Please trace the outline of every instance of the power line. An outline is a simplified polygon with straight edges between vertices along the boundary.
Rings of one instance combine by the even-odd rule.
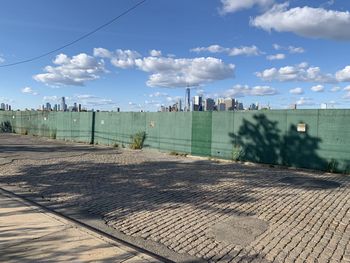
[[[142,0],[128,9],[123,12],[116,17],[104,24],[91,31],[72,41],[60,47],[53,50],[37,56],[24,60],[12,63],[0,65],[0,68],[13,66],[30,62],[34,61],[54,53],[72,45],[86,38],[100,30],[106,27],[135,9],[146,1],[147,0]]]

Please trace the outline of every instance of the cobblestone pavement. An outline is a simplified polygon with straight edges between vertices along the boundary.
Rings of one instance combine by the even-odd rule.
[[[66,144],[57,146],[65,149],[63,154],[57,155],[54,150],[42,152],[39,147],[32,150],[30,144],[50,144],[44,140],[28,140],[32,137],[6,136],[1,135],[0,140],[0,158],[6,159],[11,144],[15,142],[19,145],[27,144],[28,157],[4,162],[0,167],[0,184],[12,184],[28,189],[56,202],[68,203],[85,209],[95,215],[99,215],[110,226],[128,235],[158,242],[179,253],[185,253],[214,262],[350,262],[350,176],[288,169],[270,168],[266,166],[219,162],[172,156],[154,151],[134,151],[125,149],[99,148],[91,152],[88,147],[78,150]],[[232,243],[219,236],[212,235],[212,229],[218,224],[247,217],[262,220],[267,226],[267,230],[249,241]],[[243,224],[241,233],[248,235],[254,231]],[[222,230],[230,233],[228,228]]]

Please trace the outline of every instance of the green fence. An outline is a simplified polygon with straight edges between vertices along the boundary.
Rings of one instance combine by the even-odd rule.
[[[244,160],[261,163],[276,164],[322,170],[345,172],[350,172],[350,110],[273,110],[269,111],[225,112],[195,112],[145,113],[85,112],[81,113],[73,112],[0,112],[0,122],[9,122],[16,133],[32,135],[71,141],[109,145],[128,146],[131,141],[130,136],[140,131],[146,132],[145,147],[168,151],[172,151],[202,156],[209,156],[227,159]],[[304,124],[306,131],[300,130]]]

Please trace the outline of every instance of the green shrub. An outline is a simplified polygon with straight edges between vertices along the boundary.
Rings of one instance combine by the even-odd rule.
[[[142,131],[139,132],[133,135],[131,135],[131,143],[130,148],[133,149],[142,149],[143,147],[144,141],[146,137],[146,133]]]
[[[4,121],[6,122],[2,122],[0,125],[0,132],[3,133],[9,133],[14,132],[14,131],[10,122],[8,121]]]
[[[239,161],[243,160],[244,152],[244,151],[243,147],[239,146],[240,145],[236,145],[233,147],[232,154],[232,160],[237,161]]]

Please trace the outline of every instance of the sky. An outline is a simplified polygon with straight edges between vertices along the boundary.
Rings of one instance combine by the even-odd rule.
[[[276,0],[147,0],[134,10],[108,26],[69,47],[34,61],[9,67],[1,67],[7,64],[25,60],[56,49],[76,39],[109,21],[141,0],[77,0],[73,1],[63,0],[1,0],[0,7],[0,102],[9,103],[14,109],[37,108],[46,102],[59,103],[60,97],[66,96],[68,106],[76,102],[90,109],[133,111],[157,111],[161,105],[170,106],[180,98],[184,99],[186,87],[190,87],[192,96],[201,95],[207,98],[231,97],[240,101],[247,107],[254,102],[276,109],[285,109],[296,103],[299,108],[319,108],[325,103],[331,108],[350,108],[350,1],[338,0],[292,0],[288,1]]]

